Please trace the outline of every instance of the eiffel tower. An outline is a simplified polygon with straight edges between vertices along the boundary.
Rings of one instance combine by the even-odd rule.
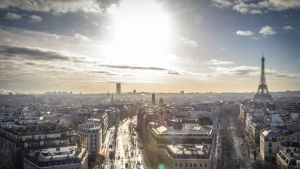
[[[265,60],[264,55],[261,59],[261,70],[260,81],[257,92],[254,97],[254,100],[258,102],[271,102],[273,101],[272,97],[269,92],[268,89],[268,87],[266,83],[265,70]]]

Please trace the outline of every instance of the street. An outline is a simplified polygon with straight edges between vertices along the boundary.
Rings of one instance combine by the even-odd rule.
[[[148,166],[147,160],[140,148],[142,146],[136,133],[133,126],[136,124],[136,116],[131,119],[127,118],[121,121],[118,125],[117,129],[114,127],[109,130],[106,135],[104,140],[103,147],[106,150],[107,154],[104,161],[103,168],[108,169],[123,169],[127,168],[134,169],[145,169],[149,168]],[[116,130],[115,149],[113,142],[115,130]],[[109,152],[114,152],[113,158],[110,157]]]

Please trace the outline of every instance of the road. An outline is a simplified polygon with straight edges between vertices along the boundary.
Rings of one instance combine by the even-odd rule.
[[[123,169],[127,168],[134,169],[143,169],[148,168],[147,163],[140,148],[141,147],[142,147],[141,143],[139,141],[137,134],[135,133],[133,125],[137,124],[136,123],[136,117],[135,117],[131,119],[129,118],[122,121],[121,121],[117,130],[116,146],[115,157],[114,168],[117,169]]]
[[[146,169],[150,168],[150,162],[148,160],[147,155],[146,157],[145,153],[141,147],[143,147],[142,143],[139,138],[136,132],[134,130],[134,138],[133,136],[134,142],[133,140],[134,144],[134,151],[135,159],[137,166],[136,168],[141,169]],[[137,122],[137,118],[135,115],[132,121],[133,124],[135,125]]]
[[[115,168],[118,169],[128,168],[129,166],[129,154],[128,150],[129,144],[128,146],[129,141],[128,136],[129,120],[127,119],[125,120],[120,122],[119,126],[117,130],[116,146],[115,157]]]
[[[243,141],[241,137],[237,134],[236,124],[232,117],[230,117],[230,128],[232,137],[234,141],[234,149],[237,156],[240,160],[241,163],[240,164],[241,167],[240,168],[246,169],[251,168],[251,165],[252,161],[249,157],[248,153],[244,151],[241,150],[242,145],[243,146],[247,146],[248,145],[243,145]]]
[[[103,168],[108,169],[112,169],[114,165],[114,160],[112,159],[110,159],[109,154],[110,151],[113,151],[113,147],[110,147],[114,141],[114,136],[116,128],[114,127],[113,127],[109,129],[106,134],[104,140],[102,148],[103,149],[105,150],[105,155],[103,164]]]
[[[247,156],[247,154],[243,148],[242,150],[242,146],[245,146],[241,137],[240,138],[241,133],[238,133],[237,127],[235,122],[234,117],[229,117],[229,119],[225,120],[226,119],[222,119],[222,128],[220,132],[221,144],[220,142],[222,149],[220,150],[221,152],[221,156],[219,157],[220,161],[217,167],[219,169],[251,169],[251,163],[252,163],[251,159]]]
[[[236,126],[231,116],[228,120],[228,118],[223,117],[221,120],[220,129],[220,133],[218,141],[219,141],[217,147],[220,147],[218,158],[217,169],[233,169],[248,168],[241,164],[243,161],[242,154],[240,148],[240,143],[236,133]]]
[[[216,169],[218,165],[218,163],[220,159],[220,150],[221,150],[220,146],[220,142],[219,127],[219,112],[216,112],[217,116],[214,123],[215,123],[214,128],[214,134],[212,146],[213,147],[212,150],[212,156],[211,154],[212,160],[212,165],[211,165],[213,169]]]

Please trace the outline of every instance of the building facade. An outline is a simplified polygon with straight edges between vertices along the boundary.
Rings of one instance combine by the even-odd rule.
[[[173,169],[193,169],[197,168],[206,169],[210,169],[211,167],[211,161],[210,157],[211,151],[211,145],[207,144],[196,144],[190,145],[192,144],[186,145],[179,144],[175,145],[167,145],[166,150],[170,159],[171,159]]]
[[[40,148],[54,147],[65,146],[69,145],[71,143],[75,143],[75,139],[76,135],[72,130],[56,123],[52,123],[44,122],[39,123],[35,121],[24,121],[20,122],[16,121],[17,122],[11,122],[3,124],[0,129],[0,133],[1,137],[0,138],[1,146],[8,148],[12,155],[11,159],[18,162],[13,164],[16,166],[14,167],[19,169],[22,168],[23,154],[24,150]]]
[[[267,130],[262,131],[260,135],[260,156],[261,160],[271,161],[275,162],[276,160],[276,155],[279,150],[279,144],[281,133],[277,130],[265,129]]]
[[[65,146],[67,147],[49,148],[45,149],[33,150],[26,152],[24,156],[24,169],[87,169],[88,167],[88,158],[87,153],[85,149],[80,149],[75,146]]]
[[[93,119],[94,120],[89,120],[89,121],[79,125],[78,130],[80,146],[81,148],[86,149],[89,154],[90,155],[94,155],[99,153],[101,147],[102,141],[102,134],[101,125],[100,121],[96,121]]]

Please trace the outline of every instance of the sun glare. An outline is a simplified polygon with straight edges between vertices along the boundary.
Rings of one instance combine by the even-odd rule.
[[[172,28],[170,18],[166,12],[160,4],[153,0],[143,1],[137,0],[135,1],[123,0],[118,8],[112,11],[112,36],[107,45],[106,52],[109,62],[116,64],[125,64],[143,66],[166,66],[171,64],[174,60],[174,56],[170,54],[169,50],[172,42]]]

